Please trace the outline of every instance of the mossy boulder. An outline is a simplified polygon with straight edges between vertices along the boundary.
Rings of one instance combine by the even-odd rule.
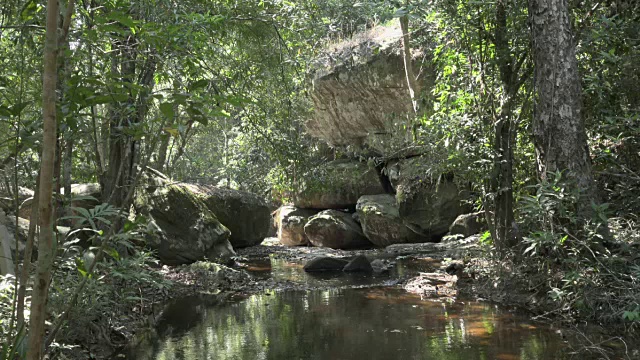
[[[443,174],[433,171],[433,164],[429,163],[428,159],[421,157],[416,157],[400,161],[396,166],[395,174],[391,179],[396,192],[396,198],[399,214],[405,223],[431,241],[437,241],[448,232],[450,226],[463,211],[460,194],[451,174]]]
[[[257,195],[252,193],[230,189],[226,189],[207,185],[200,185],[188,184],[188,188],[201,196],[206,206],[215,214],[219,221],[231,231],[230,242],[234,248],[238,248],[252,246],[261,243],[268,234],[272,220],[271,215],[271,210],[268,204],[264,199]]]
[[[378,246],[383,247],[394,244],[418,242],[424,242],[426,239],[409,228],[401,219],[395,199],[393,195],[384,194],[382,195],[371,195],[363,196],[359,199],[356,207],[362,226],[363,232],[370,242]]]
[[[153,175],[145,174],[142,188],[137,190],[134,205],[136,211],[150,218],[153,234],[147,238],[147,243],[150,248],[156,251],[159,258],[163,263],[171,265],[190,263],[206,259],[213,261],[225,262],[235,253],[229,241],[230,231],[217,219],[215,215],[206,205],[199,195],[184,185],[172,183],[166,179]]]
[[[351,214],[335,210],[325,210],[310,218],[304,227],[304,232],[311,244],[320,247],[327,247],[335,249],[346,249],[367,247],[372,245],[364,235],[359,224],[354,221]]]
[[[309,218],[318,213],[316,210],[305,209],[301,209],[291,206],[283,206],[276,211],[276,223],[278,230],[277,235],[280,242],[281,243],[286,246],[301,246],[310,244],[305,233],[304,228]]]
[[[323,209],[338,209],[351,208],[355,206],[360,196],[380,194],[385,193],[376,169],[361,162],[345,160],[337,160],[325,164],[305,175],[304,180],[294,198],[294,205],[300,208]]]

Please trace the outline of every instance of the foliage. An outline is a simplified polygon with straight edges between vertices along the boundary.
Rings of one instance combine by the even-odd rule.
[[[527,196],[522,199],[519,210],[523,226],[522,256],[518,271],[529,275],[534,282],[531,287],[546,289],[550,299],[557,304],[559,311],[567,315],[595,319],[606,322],[618,322],[622,320],[636,321],[635,313],[640,295],[637,291],[640,267],[631,260],[635,252],[629,247],[634,239],[629,237],[629,231],[637,233],[635,226],[625,229],[619,226],[618,220],[613,219],[612,226],[614,238],[604,248],[600,225],[606,219],[607,203],[599,206],[594,210],[595,218],[585,223],[576,216],[575,209],[580,195],[576,192],[567,192],[567,187],[559,172],[549,182],[544,181],[535,187],[535,195]],[[583,230],[577,233],[571,232],[576,222],[581,222]]]

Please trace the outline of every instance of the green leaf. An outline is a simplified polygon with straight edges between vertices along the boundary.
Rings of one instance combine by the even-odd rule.
[[[126,14],[119,12],[112,12],[107,15],[107,18],[118,22],[130,28],[132,28],[136,27],[137,22],[129,16]]]
[[[0,106],[0,116],[4,116],[8,117],[12,115],[11,109],[8,108],[8,107],[1,105]]]
[[[13,116],[17,116],[31,103],[29,102],[23,102],[21,103],[15,104],[15,105],[11,107],[10,111]]]
[[[209,84],[209,80],[203,79],[201,79],[191,84],[189,87],[190,90],[194,90],[207,87]]]
[[[166,102],[159,105],[159,109],[162,114],[168,119],[173,119],[175,116],[174,108],[174,104]]]

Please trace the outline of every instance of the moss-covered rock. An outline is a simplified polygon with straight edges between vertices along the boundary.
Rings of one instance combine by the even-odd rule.
[[[304,231],[308,239],[314,246],[323,247],[327,247],[335,249],[346,249],[367,247],[372,245],[363,234],[361,228],[353,219],[351,214],[335,210],[325,210],[310,218],[304,227]]]
[[[401,219],[395,199],[392,195],[385,194],[383,195],[374,195],[362,196],[359,200],[356,208],[361,222],[363,231],[366,237],[375,245],[383,247],[394,244],[418,242],[425,242],[425,238],[411,230]]]
[[[165,179],[145,174],[144,186],[136,192],[134,206],[137,211],[149,217],[152,224],[154,234],[148,237],[147,243],[150,248],[156,251],[159,258],[162,262],[170,265],[188,263],[206,259],[214,261],[227,261],[229,257],[235,254],[229,240],[230,232],[216,217],[208,208],[200,197],[186,186],[172,183]]]
[[[410,226],[414,226],[416,231],[422,234],[431,241],[437,241],[449,231],[449,227],[462,212],[460,193],[457,186],[453,180],[453,176],[446,176],[432,171],[432,164],[422,157],[416,157],[400,161],[395,167],[391,181],[396,190],[396,200],[400,217]]]
[[[385,193],[376,169],[370,167],[364,162],[338,160],[327,163],[311,172],[305,175],[304,181],[294,199],[294,205],[300,208],[323,209],[338,209],[351,208],[355,206],[360,196],[380,194]]]
[[[231,231],[230,242],[234,248],[238,248],[256,245],[263,241],[268,234],[271,222],[271,209],[265,200],[257,195],[248,192],[229,189],[220,188],[213,186],[188,184],[187,187],[191,190],[200,195],[206,206],[215,214],[219,221],[223,224]]]

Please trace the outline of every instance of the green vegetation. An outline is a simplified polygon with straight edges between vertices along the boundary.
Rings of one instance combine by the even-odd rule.
[[[143,248],[149,221],[128,216],[144,169],[150,167],[169,175],[171,180],[227,186],[271,197],[275,204],[288,200],[301,189],[314,193],[334,186],[324,178],[321,164],[340,158],[357,159],[389,174],[394,162],[410,156],[389,157],[361,144],[330,146],[305,134],[304,123],[314,112],[310,97],[317,60],[325,49],[356,42],[358,34],[399,18],[404,32],[398,51],[421,58],[422,67],[413,69],[410,60],[403,70],[425,83],[408,76],[407,97],[415,112],[391,122],[389,147],[394,150],[422,149],[424,175],[454,174],[456,183],[466,185],[473,209],[485,212],[490,231],[482,237],[492,267],[481,272],[488,278],[515,282],[549,302],[558,314],[637,330],[640,320],[640,218],[640,6],[635,2],[585,0],[544,12],[545,0],[480,2],[460,0],[366,1],[255,1],[75,0],[9,0],[0,4],[0,197],[6,213],[16,212],[21,205],[20,187],[37,190],[32,206],[30,244],[39,223],[38,267],[31,266],[31,246],[16,266],[16,274],[0,278],[0,359],[40,358],[38,350],[26,355],[25,334],[36,348],[61,354],[85,340],[90,328],[99,334],[126,320],[109,318],[109,313],[147,315],[142,287],[164,292],[172,285],[156,273],[156,259]],[[72,209],[71,183],[100,183],[103,192],[92,210]],[[72,221],[75,225],[67,236],[53,233],[54,225]],[[197,207],[206,209],[199,199],[193,199]]]

